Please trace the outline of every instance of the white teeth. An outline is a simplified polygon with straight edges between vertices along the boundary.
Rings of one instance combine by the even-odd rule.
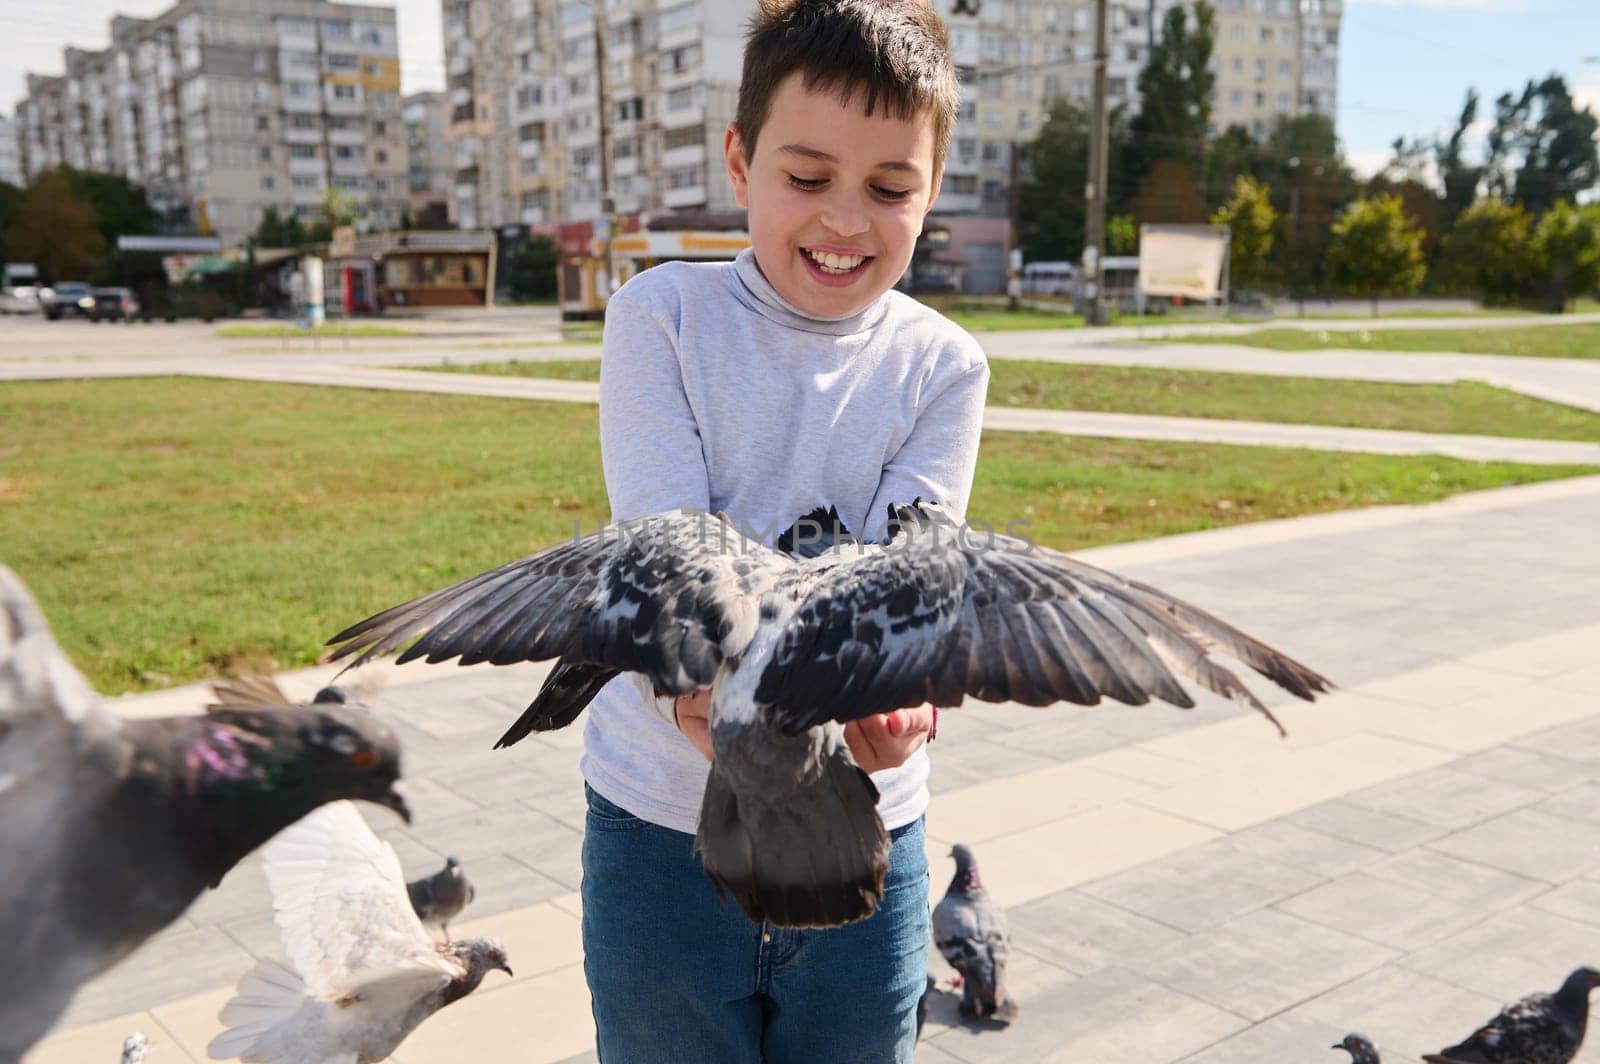
[[[846,273],[856,268],[865,260],[867,256],[853,255],[841,255],[830,252],[819,252],[808,249],[803,249],[805,253],[815,263],[827,272],[834,273]]]

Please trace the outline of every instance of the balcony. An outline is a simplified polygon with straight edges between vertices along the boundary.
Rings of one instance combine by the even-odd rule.
[[[663,169],[674,169],[702,164],[706,161],[706,147],[704,143],[699,143],[671,149],[662,153],[660,164]]]
[[[673,189],[664,189],[662,195],[663,206],[672,209],[702,205],[707,201],[707,192],[704,184]]]

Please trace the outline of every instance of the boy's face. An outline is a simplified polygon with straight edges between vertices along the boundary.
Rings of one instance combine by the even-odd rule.
[[[765,277],[788,302],[808,314],[827,319],[859,312],[894,285],[908,266],[924,217],[938,194],[940,175],[933,172],[934,122],[928,113],[910,121],[886,115],[881,108],[868,117],[859,91],[849,103],[841,103],[838,91],[810,92],[803,85],[803,73],[793,73],[780,85],[773,98],[752,159],[746,161],[742,139],[731,125],[725,137],[726,162],[738,204],[748,209],[750,234],[756,259]]]

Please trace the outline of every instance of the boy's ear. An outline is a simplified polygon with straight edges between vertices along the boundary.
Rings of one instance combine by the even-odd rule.
[[[924,214],[926,216],[930,212],[940,193],[942,186],[942,180],[944,172],[943,165],[938,170],[934,175],[932,180],[929,198],[925,207]]]
[[[730,123],[725,133],[724,146],[726,167],[733,189],[735,202],[738,206],[748,209],[748,166],[741,137],[735,124]]]

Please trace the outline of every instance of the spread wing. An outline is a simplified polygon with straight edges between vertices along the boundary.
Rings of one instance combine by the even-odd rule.
[[[792,733],[831,718],[842,722],[923,702],[953,706],[967,697],[1044,706],[1061,700],[1090,705],[1105,697],[1142,705],[1154,697],[1182,707],[1194,705],[1173,670],[1208,689],[1272,715],[1233,673],[1211,657],[1218,648],[1307,701],[1331,685],[1315,672],[1198,608],[1152,587],[1012,537],[970,533],[937,514],[919,530],[904,530],[885,548],[844,564],[808,571],[809,587],[757,686],[755,699],[772,721]]]
[[[272,678],[264,675],[247,675],[238,677],[215,680],[211,685],[216,702],[211,708],[267,708],[291,705],[291,701]]]
[[[352,803],[343,800],[321,806],[267,843],[263,861],[274,903],[275,916],[289,961],[312,997],[334,1000],[381,986],[412,1002],[459,973],[459,968],[440,955],[412,908],[399,862],[392,848],[373,833]]]
[[[118,723],[56,643],[43,614],[25,585],[13,571],[0,563],[0,791],[6,788],[8,771],[22,771],[28,759],[12,744],[44,741],[47,734],[64,734],[82,726],[115,731]]]
[[[701,511],[681,510],[625,523],[550,548],[371,617],[334,636],[334,660],[356,655],[355,666],[422,636],[397,659],[503,664],[561,658],[647,674],[661,691],[682,695],[709,685],[728,652],[747,644],[758,620],[761,594],[794,568],[794,563]]]

